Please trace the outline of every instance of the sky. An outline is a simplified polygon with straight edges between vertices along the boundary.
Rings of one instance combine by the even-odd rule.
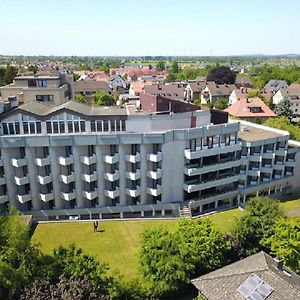
[[[300,53],[300,0],[253,0],[249,1],[235,0],[95,0],[0,0],[0,55],[63,55],[92,56],[130,56],[161,55],[165,56],[182,55],[200,55],[207,56],[257,54],[281,54]]]

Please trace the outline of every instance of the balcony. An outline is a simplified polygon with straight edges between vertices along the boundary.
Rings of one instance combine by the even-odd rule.
[[[296,165],[296,161],[294,159],[290,159],[286,161],[285,165],[288,167],[295,167]]]
[[[283,162],[276,162],[275,164],[274,162],[273,169],[276,170],[282,170],[280,171],[284,170],[285,166],[284,166]]]
[[[275,150],[275,155],[284,156],[285,155],[287,151],[286,152],[285,148],[279,148]]]
[[[13,158],[12,160],[11,158],[11,162],[12,166],[17,167],[22,167],[26,165],[27,165],[27,161],[26,158],[21,158],[17,159]]]
[[[156,180],[161,178],[162,176],[162,170],[160,169],[155,170],[157,171],[147,171],[147,175],[148,177],[153,179]]]
[[[4,203],[8,202],[8,196],[7,195],[4,195],[0,196],[0,204],[4,204]]]
[[[23,185],[28,184],[29,182],[29,176],[27,175],[23,177],[19,177],[15,176],[14,179],[15,183],[20,186]]]
[[[126,193],[128,196],[135,197],[139,196],[141,192],[140,191],[140,187],[138,186],[135,187],[137,188],[126,188]]]
[[[272,159],[274,155],[274,154],[273,150],[272,152],[265,152],[262,154],[262,158],[267,159]]]
[[[125,160],[132,163],[136,163],[142,160],[141,159],[140,153],[136,153],[135,155],[133,154],[125,155]]]
[[[155,188],[147,188],[147,193],[155,197],[159,196],[159,194],[160,196],[162,192],[161,185],[157,185],[157,187]]]
[[[89,183],[92,182],[96,181],[97,179],[97,172],[95,171],[91,174],[81,174],[81,179]]]
[[[215,155],[220,154],[237,151],[241,150],[241,145],[239,144],[235,144],[231,145],[228,145],[223,147],[219,147],[208,149],[202,149],[199,147],[198,146],[195,150],[187,149],[185,151],[185,157],[188,159],[197,159],[201,157],[203,157]]]
[[[103,178],[107,180],[112,182],[118,180],[119,178],[119,171],[116,170],[115,173],[105,173],[103,174]]]
[[[40,193],[39,196],[40,200],[44,202],[48,202],[54,199],[54,196],[52,192],[48,193]]]
[[[0,185],[2,185],[6,184],[6,178],[4,177],[0,177]]]
[[[252,176],[259,176],[260,173],[259,169],[255,168],[250,169],[252,170],[248,170],[247,175]]]
[[[68,184],[74,181],[75,181],[75,177],[74,173],[69,174],[71,175],[60,175],[60,179],[63,183]]]
[[[205,189],[218,186],[232,183],[239,180],[240,179],[240,175],[234,175],[223,178],[211,180],[212,181],[202,182],[198,182],[194,180],[186,181],[183,185],[183,189],[189,193]]]
[[[37,158],[34,160],[36,165],[42,167],[48,165],[50,165],[50,158],[49,156],[45,158]]]
[[[141,175],[140,170],[135,171],[137,172],[126,172],[126,178],[133,180],[137,180],[141,178]]]
[[[227,162],[213,164],[200,167],[200,166],[193,167],[191,166],[187,167],[184,169],[184,173],[189,176],[199,175],[202,174],[215,171],[229,168],[234,167],[236,167],[240,165],[240,160],[235,160],[231,161],[227,161]]]
[[[61,156],[57,159],[59,164],[65,166],[66,166],[70,165],[74,163],[74,159],[73,155],[69,155],[71,156],[65,157]]]
[[[37,174],[36,179],[40,184],[44,185],[49,183],[52,182],[52,178],[51,175],[41,176],[42,175],[38,175]]]
[[[266,173],[272,173],[273,171],[272,167],[270,166],[272,165],[265,165],[261,168],[261,172]]]
[[[256,181],[250,181],[250,185],[257,185],[259,183]]]
[[[93,190],[95,191],[82,191],[82,196],[89,200],[92,200],[98,197],[98,189]]]
[[[157,152],[156,154],[152,153],[151,154],[147,154],[147,159],[152,162],[158,162],[162,160],[162,152]]]
[[[117,154],[113,155],[103,155],[103,161],[110,164],[114,164],[118,162],[119,160],[119,155]]]
[[[27,202],[31,201],[31,199],[32,199],[30,194],[27,194],[23,195],[17,195],[17,198],[19,202],[23,204]]]
[[[262,158],[260,155],[261,154],[258,154],[254,153],[254,154],[249,156],[249,161],[256,162],[260,162]]]
[[[90,165],[95,164],[97,160],[96,155],[96,154],[91,155],[93,156],[80,156],[80,159],[81,163],[85,164],[86,165]]]
[[[76,197],[76,195],[74,191],[72,192],[61,192],[61,196],[63,200],[64,199],[66,201],[70,201],[75,199]]]
[[[114,199],[120,195],[120,193],[119,188],[114,189],[116,190],[109,190],[105,189],[104,191],[104,195],[112,199]]]
[[[270,178],[266,177],[263,177],[262,180],[264,182],[270,182]]]

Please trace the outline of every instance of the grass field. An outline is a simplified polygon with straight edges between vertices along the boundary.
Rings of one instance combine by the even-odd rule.
[[[33,242],[40,243],[41,248],[44,253],[50,253],[52,249],[59,245],[66,245],[73,243],[80,247],[87,253],[96,256],[100,261],[108,263],[112,270],[118,270],[127,278],[132,278],[137,276],[137,253],[139,245],[140,234],[146,229],[155,226],[163,226],[172,230],[178,224],[178,219],[172,220],[156,220],[134,221],[106,221],[100,223],[100,232],[94,233],[92,223],[88,222],[60,223],[47,223],[38,225],[32,237]],[[236,219],[244,213],[238,209],[233,209],[226,211],[217,213],[204,217],[209,219],[225,233],[233,229]],[[300,199],[291,201],[280,203],[280,207],[286,216],[300,218]]]

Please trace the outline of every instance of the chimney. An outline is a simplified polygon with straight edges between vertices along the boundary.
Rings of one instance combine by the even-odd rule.
[[[281,260],[277,257],[275,258],[274,259],[274,260],[276,264],[276,268],[281,271],[283,271],[283,264],[282,260]]]

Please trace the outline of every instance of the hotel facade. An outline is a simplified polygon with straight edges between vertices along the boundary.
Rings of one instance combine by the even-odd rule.
[[[245,122],[232,122],[221,124],[211,124],[211,111],[191,111],[178,113],[156,114],[140,111],[131,105],[125,108],[111,107],[92,107],[72,101],[56,106],[33,101],[0,115],[0,207],[3,212],[10,206],[15,207],[23,213],[32,215],[38,220],[53,220],[75,218],[83,219],[179,216],[182,209],[188,209],[192,216],[215,210],[236,206],[244,202],[251,196],[277,193],[300,185],[300,177],[296,166],[300,164],[300,144],[289,140],[289,136],[287,132]]]

